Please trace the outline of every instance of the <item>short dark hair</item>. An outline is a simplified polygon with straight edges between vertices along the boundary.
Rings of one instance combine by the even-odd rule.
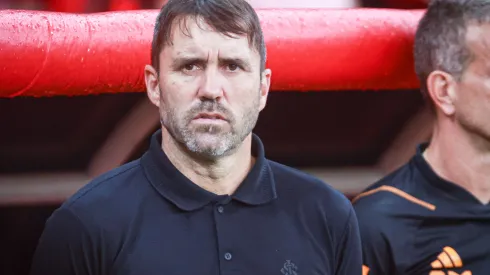
[[[196,20],[201,18],[216,31],[231,37],[238,35],[247,35],[250,45],[254,47],[260,55],[261,61],[261,71],[265,70],[266,56],[266,49],[263,34],[258,16],[250,4],[245,0],[169,0],[162,8],[156,20],[151,51],[151,61],[154,68],[159,72],[159,55],[164,46],[172,44],[171,37],[171,31],[175,20],[179,25],[181,20],[185,20],[190,17]]]
[[[472,24],[481,24],[490,22],[490,0],[433,0],[429,4],[425,14],[420,21],[416,32],[414,46],[414,52],[415,70],[420,81],[421,89],[424,96],[428,96],[427,79],[431,72],[438,70],[444,71],[452,75],[459,81],[467,66],[472,61],[472,54],[467,47],[466,38],[467,27]]]

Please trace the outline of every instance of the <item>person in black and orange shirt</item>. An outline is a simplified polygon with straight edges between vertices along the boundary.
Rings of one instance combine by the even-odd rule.
[[[432,137],[428,143],[419,145],[417,152],[409,162],[371,186],[352,201],[358,216],[363,248],[364,275],[490,275],[490,31],[490,1],[476,0],[440,0],[431,2],[419,24],[416,34],[414,51],[415,67],[421,83],[421,89],[429,101],[436,117]]]

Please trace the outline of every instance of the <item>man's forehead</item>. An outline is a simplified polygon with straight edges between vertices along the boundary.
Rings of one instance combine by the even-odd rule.
[[[201,18],[197,18],[189,16],[186,17],[178,18],[174,21],[171,28],[170,39],[170,43],[164,47],[167,48],[173,52],[188,53],[198,53],[203,52],[207,53],[211,50],[212,51],[219,50],[220,53],[225,54],[243,55],[243,57],[248,57],[256,53],[256,49],[251,45],[247,36],[243,35],[229,34],[231,35],[224,34],[217,31]]]

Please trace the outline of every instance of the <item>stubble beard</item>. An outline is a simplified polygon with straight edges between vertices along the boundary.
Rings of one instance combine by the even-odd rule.
[[[164,118],[162,123],[174,140],[185,147],[190,152],[204,159],[213,160],[231,154],[240,146],[247,136],[251,133],[257,122],[259,113],[259,102],[257,98],[248,108],[245,108],[242,114],[238,119],[229,111],[216,102],[210,101],[204,101],[181,116],[175,108],[165,108]],[[194,118],[199,112],[206,112],[218,112],[225,115],[226,119],[228,120],[227,125],[217,125],[205,124],[195,126],[191,125]]]

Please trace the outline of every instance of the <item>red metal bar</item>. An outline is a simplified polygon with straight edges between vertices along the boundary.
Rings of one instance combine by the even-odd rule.
[[[141,5],[140,0],[110,0],[109,6],[109,10],[112,11],[120,11],[137,10],[141,9]]]
[[[86,14],[74,14],[25,11],[0,11],[0,97],[70,95],[80,95],[144,91],[143,67],[150,62],[150,48],[154,23],[158,10]],[[413,68],[412,47],[414,33],[422,11],[374,10],[363,9],[343,10],[320,9],[310,10],[259,10],[268,48],[268,67],[273,70],[272,91],[299,90],[303,91],[403,89],[416,88],[418,84]]]
[[[87,0],[49,0],[47,1],[48,9],[49,11],[58,12],[79,13],[83,13],[85,10],[87,6]]]

